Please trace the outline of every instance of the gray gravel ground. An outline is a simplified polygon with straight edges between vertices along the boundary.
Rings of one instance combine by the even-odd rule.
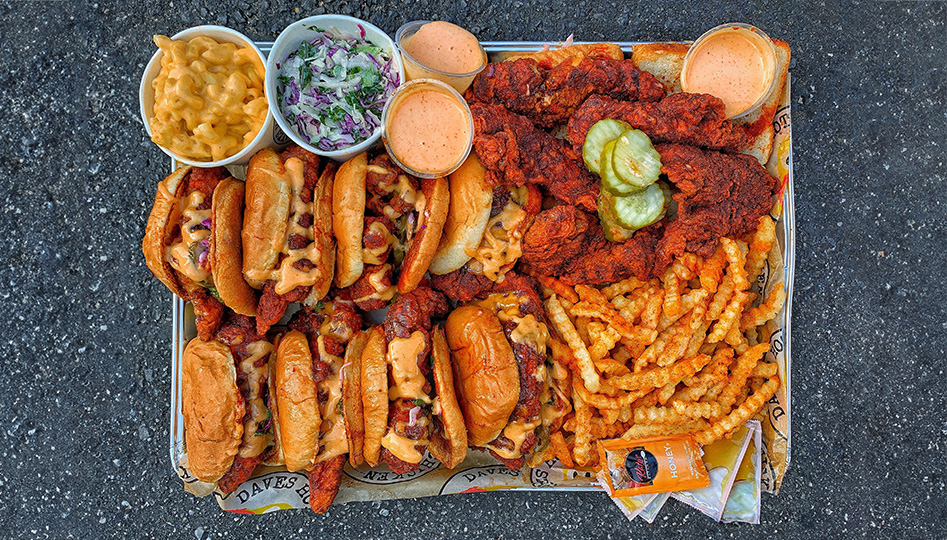
[[[306,3],[214,1],[109,3],[0,0],[0,266],[0,309],[7,321],[0,344],[0,386],[7,388],[7,426],[0,431],[0,538],[255,538],[263,536],[341,538],[696,537],[946,538],[947,379],[944,368],[947,317],[944,137],[947,132],[947,3],[905,1],[707,5],[641,2],[411,2],[382,1]],[[793,319],[794,385],[793,462],[780,496],[764,498],[762,526],[718,525],[685,506],[670,502],[654,525],[628,523],[602,494],[493,493],[337,506],[321,517],[301,511],[258,517],[225,514],[211,501],[187,496],[169,466],[167,447],[170,327],[169,293],[144,267],[139,244],[156,182],[165,175],[169,161],[146,137],[138,115],[137,86],[155,33],[169,34],[202,22],[229,25],[259,40],[270,40],[297,17],[335,11],[367,19],[391,33],[409,19],[447,19],[463,24],[485,40],[583,39],[646,40],[692,39],[714,24],[735,20],[754,23],[792,44],[798,262]]]

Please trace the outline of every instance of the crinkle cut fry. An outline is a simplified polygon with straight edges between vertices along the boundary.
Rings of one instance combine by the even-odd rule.
[[[761,410],[778,389],[781,381],[777,375],[767,379],[760,388],[751,395],[740,405],[726,416],[714,423],[708,428],[697,434],[697,442],[703,445],[710,444],[730,434]]]
[[[776,317],[783,307],[786,299],[786,295],[784,284],[780,281],[772,290],[763,303],[746,311],[741,318],[740,328],[745,330],[762,325]]]
[[[581,379],[584,383],[586,388],[592,392],[597,392],[601,384],[601,380],[585,344],[582,340],[559,301],[556,295],[552,295],[545,303],[550,318],[559,334],[567,343],[575,358]]]
[[[677,362],[666,367],[660,367],[623,376],[610,378],[607,382],[625,390],[638,390],[662,387],[673,381],[679,381],[686,377],[690,376],[702,369],[711,360],[710,356],[701,354],[697,356]]]

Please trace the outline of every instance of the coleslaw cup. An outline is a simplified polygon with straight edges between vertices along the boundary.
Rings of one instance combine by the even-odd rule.
[[[201,167],[210,167],[246,164],[255,153],[262,148],[285,145],[284,138],[274,128],[273,115],[271,107],[268,111],[262,127],[254,139],[236,154],[218,161],[200,161],[178,155],[169,149],[159,146],[164,153],[181,163]],[[219,42],[228,42],[251,48],[260,58],[265,67],[267,59],[253,41],[243,34],[227,27],[212,25],[201,25],[181,31],[170,37],[176,40],[185,40],[203,36],[209,37]],[[164,53],[159,49],[152,57],[146,66],[140,85],[140,112],[142,121],[149,138],[152,136],[149,120],[154,116],[155,93],[152,84],[161,69],[161,62]],[[264,88],[269,103],[271,94]]]
[[[267,96],[274,96],[269,101],[270,112],[276,123],[289,138],[301,147],[315,154],[343,162],[373,147],[382,136],[382,125],[377,126],[372,136],[358,144],[337,150],[323,150],[311,144],[297,132],[295,128],[287,120],[276,100],[279,77],[279,69],[277,65],[285,61],[289,53],[297,49],[303,41],[310,41],[320,34],[314,28],[339,31],[358,36],[364,30],[364,38],[385,50],[390,56],[399,78],[399,83],[404,82],[404,68],[399,54],[392,39],[377,27],[363,20],[343,15],[317,15],[300,20],[290,25],[278,36],[271,49],[267,63],[265,84]]]

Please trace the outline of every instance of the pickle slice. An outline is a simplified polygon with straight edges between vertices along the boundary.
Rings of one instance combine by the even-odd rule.
[[[610,119],[603,119],[593,125],[587,134],[582,149],[583,159],[588,169],[593,172],[600,173],[600,160],[602,156],[602,152],[607,142],[618,138],[621,134],[630,129],[630,125],[621,121]]]
[[[616,140],[606,142],[602,153],[602,157],[600,161],[601,169],[599,172],[602,187],[615,195],[627,195],[642,190],[638,186],[625,182],[618,176],[613,167],[613,155],[616,144]]]
[[[623,196],[615,196],[612,201],[612,205],[619,224],[625,227],[635,230],[643,228],[656,222],[664,216],[667,205],[667,198],[661,184],[656,183],[639,192]]]
[[[621,180],[639,188],[645,188],[655,183],[660,175],[661,167],[660,155],[654,148],[648,136],[639,130],[630,129],[624,132],[616,139],[612,159],[612,167],[614,171]]]
[[[614,209],[614,201],[615,195],[601,188],[598,200],[598,213],[601,226],[607,240],[615,242],[623,242],[632,238],[635,231],[622,226],[618,221],[617,215]]]

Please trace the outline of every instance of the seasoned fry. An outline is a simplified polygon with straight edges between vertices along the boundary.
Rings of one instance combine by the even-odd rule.
[[[641,326],[650,329],[656,329],[660,318],[663,301],[664,293],[663,289],[657,289],[649,296],[644,309],[641,315]]]
[[[573,394],[581,394],[583,401],[599,409],[619,409],[633,403],[648,393],[648,390],[643,390],[627,392],[619,391],[618,395],[613,396],[597,393],[593,393],[586,389],[584,385],[573,383]]]
[[[715,418],[721,416],[721,407],[719,403],[715,402],[710,403],[704,402],[692,402],[676,401],[671,405],[675,411],[684,417],[689,419],[710,418]]]
[[[762,216],[759,221],[759,225],[752,238],[749,244],[749,250],[746,257],[746,266],[749,282],[754,282],[760,274],[776,239],[775,232],[775,222],[768,216]]]
[[[734,291],[734,285],[732,277],[728,274],[723,277],[709,306],[705,318],[708,321],[714,321],[719,318],[727,306]]]
[[[761,387],[746,399],[742,404],[720,420],[714,423],[697,435],[697,442],[704,445],[709,444],[725,436],[729,436],[733,431],[743,424],[761,410],[765,404],[779,388],[780,380],[777,375],[768,379]]]
[[[601,292],[607,299],[611,300],[620,295],[624,295],[632,292],[639,288],[649,285],[649,283],[644,281],[638,280],[635,276],[627,279],[614,283],[603,288]]]
[[[589,349],[590,355],[594,361],[604,358],[615,346],[620,340],[621,335],[616,329],[610,326],[606,328],[604,324],[598,322],[589,323],[589,335],[592,345]]]
[[[769,343],[764,343],[753,347],[737,358],[729,380],[717,399],[724,410],[729,410],[737,396],[745,385],[747,379],[750,375],[758,362],[769,349]]]
[[[661,332],[675,323],[679,318],[692,310],[699,305],[703,304],[706,298],[708,298],[710,293],[703,289],[696,289],[682,296],[681,307],[681,312],[677,316],[671,317],[666,312],[661,314],[657,328],[658,332]],[[706,306],[702,310],[702,317],[706,312]]]
[[[664,314],[669,317],[679,316],[682,310],[681,289],[680,277],[674,272],[674,268],[672,267],[665,272],[664,283],[664,298],[663,302]]]
[[[631,440],[662,435],[671,435],[698,432],[707,429],[708,425],[706,421],[692,421],[682,424],[636,424],[630,427],[625,433],[621,435],[621,439]]]
[[[748,310],[742,315],[740,328],[744,330],[759,326],[775,318],[782,309],[786,299],[785,289],[783,283],[778,283],[769,294],[764,302],[757,307]]]
[[[673,408],[667,407],[641,407],[634,410],[634,420],[635,424],[674,424],[678,425],[691,422],[693,418],[684,415]]]
[[[658,391],[657,398],[659,403],[662,405],[666,404],[669,399],[675,392],[678,384],[673,382],[666,385]]]
[[[575,291],[569,286],[552,276],[534,275],[534,276],[540,284],[549,289],[559,296],[567,300],[572,303],[578,302],[579,298]]]
[[[575,358],[579,373],[587,389],[592,392],[598,392],[601,381],[586,347],[566,314],[557,297],[553,294],[545,303],[546,309],[554,326],[561,337],[565,339]]]
[[[625,375],[631,372],[629,368],[623,363],[608,357],[597,360],[593,360],[597,369],[604,375],[610,377]]]
[[[629,390],[651,389],[664,386],[672,382],[680,381],[685,377],[692,375],[704,367],[712,359],[709,355],[699,355],[665,367],[660,367],[623,376],[610,378],[608,382],[622,389]]]
[[[702,289],[711,294],[715,293],[718,287],[720,286],[724,271],[727,265],[727,258],[722,246],[718,243],[712,256],[704,261],[703,265],[700,268],[698,274]]]
[[[777,364],[768,362],[760,362],[752,369],[751,376],[754,377],[769,378],[775,376],[777,373],[778,368]]]
[[[575,410],[575,448],[574,455],[576,464],[584,466],[588,464],[591,452],[592,426],[592,412],[591,408],[584,400],[582,394],[585,389],[581,381],[576,378],[573,382],[573,399]]]
[[[549,446],[552,450],[554,456],[567,468],[574,468],[575,464],[573,460],[567,444],[561,431],[556,431],[550,435]]]
[[[737,241],[725,237],[720,239],[720,244],[725,252],[728,263],[727,273],[732,277],[735,288],[738,291],[749,289],[750,283],[747,278],[745,255]]]
[[[726,308],[714,325],[713,329],[707,339],[708,342],[717,342],[725,338],[731,327],[737,324],[745,306],[748,298],[747,292],[741,290],[734,293],[729,302]]]

